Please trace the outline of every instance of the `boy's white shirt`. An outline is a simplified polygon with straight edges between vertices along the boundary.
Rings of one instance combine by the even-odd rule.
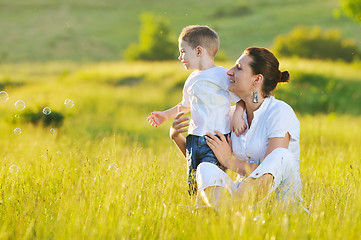
[[[202,136],[209,132],[212,133],[217,130],[224,134],[230,133],[231,129],[230,124],[230,118],[229,114],[231,105],[230,101],[237,102],[241,99],[234,94],[228,91],[228,87],[230,82],[227,73],[228,70],[223,67],[218,66],[202,71],[197,70],[193,71],[186,80],[183,90],[183,98],[181,104],[182,106],[191,108],[191,118],[188,133],[193,135]]]

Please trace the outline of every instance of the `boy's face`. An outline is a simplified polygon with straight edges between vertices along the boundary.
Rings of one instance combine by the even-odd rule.
[[[192,71],[198,69],[199,69],[200,62],[200,58],[197,56],[199,55],[196,49],[193,49],[186,41],[182,40],[180,40],[179,43],[179,50],[180,54],[178,58],[184,65],[184,66],[187,70]]]

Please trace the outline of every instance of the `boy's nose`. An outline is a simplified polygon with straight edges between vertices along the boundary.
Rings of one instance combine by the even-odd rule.
[[[227,71],[227,75],[232,76],[233,76],[233,70],[232,72],[233,68],[232,68]]]

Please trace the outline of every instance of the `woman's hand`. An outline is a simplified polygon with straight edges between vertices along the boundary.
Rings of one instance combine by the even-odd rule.
[[[232,150],[231,146],[232,146],[230,137],[228,136],[226,141],[226,139],[222,133],[218,131],[214,131],[220,138],[220,139],[216,136],[210,133],[207,133],[206,140],[207,140],[207,144],[212,150],[220,163],[227,168],[230,168],[233,159]]]
[[[181,117],[186,113],[183,111],[179,112],[178,113],[173,121],[172,125],[170,129],[170,138],[173,140],[184,156],[186,156],[186,139],[181,133],[189,131],[188,130],[189,122],[185,122],[187,121],[191,118],[189,117]]]
[[[187,132],[188,130],[189,122],[185,122],[187,121],[191,118],[189,117],[182,117],[185,113],[186,112],[182,111],[178,113],[174,119],[172,125],[170,129],[170,138],[174,140],[175,139],[178,137],[179,137],[180,133]]]

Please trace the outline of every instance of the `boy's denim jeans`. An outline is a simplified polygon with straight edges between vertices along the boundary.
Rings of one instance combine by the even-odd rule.
[[[207,144],[206,141],[205,136],[188,135],[186,138],[186,148],[187,170],[188,192],[190,195],[194,195],[197,190],[196,175],[196,170],[199,164],[203,162],[208,162],[213,163],[220,167],[220,168],[225,169],[218,161],[216,157],[213,152]],[[225,134],[226,139],[229,134]]]

